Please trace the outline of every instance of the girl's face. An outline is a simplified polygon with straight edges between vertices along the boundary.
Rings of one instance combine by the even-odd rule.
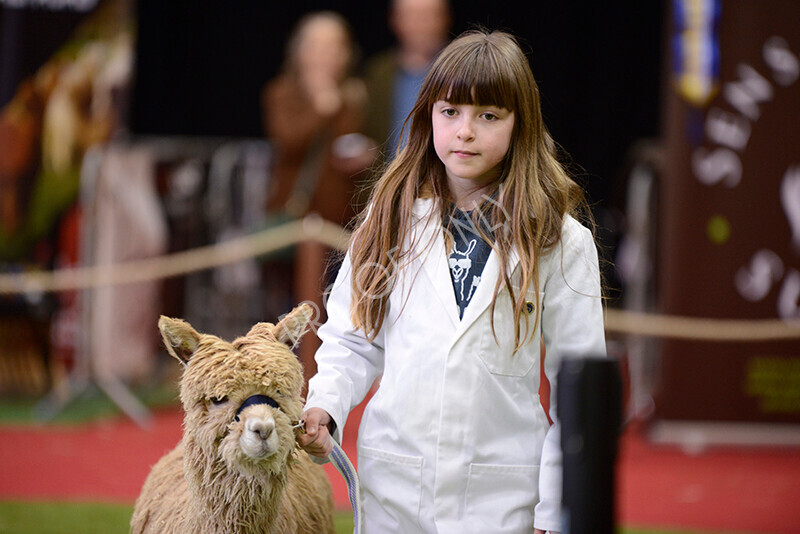
[[[452,192],[457,196],[459,191],[468,191],[487,186],[499,177],[503,160],[509,148],[515,121],[514,111],[494,106],[453,105],[442,99],[434,103],[432,111],[432,124],[434,148],[439,158],[445,166],[447,178]]]

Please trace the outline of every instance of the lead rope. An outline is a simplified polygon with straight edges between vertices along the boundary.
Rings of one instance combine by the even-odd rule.
[[[362,512],[360,494],[360,486],[358,476],[356,470],[344,451],[338,443],[331,437],[332,445],[332,449],[329,455],[329,459],[345,480],[347,487],[349,500],[352,508],[354,523],[354,534],[362,534],[361,524]],[[304,432],[304,421],[300,421],[294,428],[299,428]]]
[[[354,523],[354,534],[361,534],[361,519],[362,515],[361,511],[360,486],[358,476],[354,467],[342,448],[333,440],[333,446],[329,458],[333,464],[345,480],[347,486],[349,499],[352,507]]]

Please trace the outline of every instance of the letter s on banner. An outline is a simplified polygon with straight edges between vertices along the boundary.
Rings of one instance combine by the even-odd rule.
[[[734,282],[739,294],[748,301],[755,302],[763,299],[771,290],[773,283],[777,282],[782,278],[784,271],[783,263],[779,256],[770,250],[762,249],[755,253],[750,262],[749,268],[742,267],[736,273]]]

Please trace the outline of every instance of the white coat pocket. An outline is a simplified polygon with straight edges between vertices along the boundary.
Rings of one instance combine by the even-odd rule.
[[[534,508],[538,501],[538,483],[539,467],[531,465],[504,465],[471,463],[469,471],[465,508],[469,532],[516,533],[528,533],[533,531]]]
[[[487,368],[492,374],[511,376],[526,376],[537,361],[540,351],[541,327],[537,326],[532,338],[528,329],[528,338],[525,338],[527,317],[530,329],[533,329],[537,309],[541,311],[543,292],[539,293],[538,298],[534,298],[534,291],[528,291],[526,298],[526,309],[520,319],[520,337],[528,341],[514,354],[515,342],[515,337],[511,299],[505,290],[498,295],[494,312],[494,334],[492,330],[492,325],[488,318],[491,311],[491,305],[483,312],[487,318],[481,318],[483,325],[483,330],[479,350],[480,357]],[[541,315],[539,323],[541,326]]]
[[[414,533],[420,531],[419,516],[423,458],[419,456],[408,456],[362,446],[358,450],[358,465],[365,522],[368,527],[367,533],[392,532]]]

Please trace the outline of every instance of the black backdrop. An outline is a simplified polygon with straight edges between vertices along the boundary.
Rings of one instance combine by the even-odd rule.
[[[477,24],[509,30],[520,38],[528,50],[532,68],[542,91],[544,117],[554,136],[587,175],[585,182],[593,201],[603,204],[609,195],[611,181],[620,168],[626,150],[635,139],[657,134],[662,32],[665,13],[663,1],[577,1],[565,2],[502,0],[493,1],[463,0],[453,3],[454,21],[452,31],[454,35]],[[180,0],[140,0],[138,7],[138,57],[130,128],[134,134],[168,135],[262,136],[258,95],[263,84],[279,70],[286,37],[299,17],[311,10],[334,9],[350,20],[365,57],[393,43],[386,24],[387,0],[368,0],[277,2],[260,0],[214,1]]]
[[[7,7],[0,0],[0,108],[4,107],[14,96],[21,81],[32,75],[60,48],[90,11],[78,11],[67,9],[52,10],[27,7],[18,9]]]

